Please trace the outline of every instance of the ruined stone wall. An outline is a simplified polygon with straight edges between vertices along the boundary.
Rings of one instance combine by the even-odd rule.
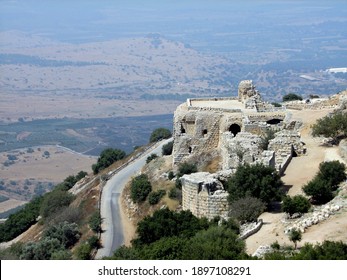
[[[205,217],[209,219],[213,219],[214,217],[219,216],[223,218],[227,218],[229,213],[228,194],[224,189],[220,181],[215,178],[209,173],[204,172],[200,172],[189,175],[185,175],[181,178],[182,186],[182,204],[183,210],[189,210],[197,217]]]

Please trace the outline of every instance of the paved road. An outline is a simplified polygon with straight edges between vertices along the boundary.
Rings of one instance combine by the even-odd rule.
[[[147,157],[151,154],[154,153],[161,156],[162,146],[173,140],[172,138],[160,142],[155,148],[147,151],[140,157],[118,172],[113,177],[109,179],[104,187],[101,199],[101,204],[100,208],[101,216],[103,219],[102,226],[103,232],[101,235],[101,241],[103,248],[99,249],[95,258],[99,259],[105,256],[111,256],[114,250],[124,244],[124,235],[120,215],[119,200],[123,189],[132,176],[136,175],[141,169],[145,165]]]

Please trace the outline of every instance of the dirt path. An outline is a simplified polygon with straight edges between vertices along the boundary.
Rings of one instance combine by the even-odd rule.
[[[305,156],[293,158],[287,169],[282,179],[286,185],[290,187],[288,194],[292,196],[298,194],[302,194],[302,186],[313,178],[317,172],[319,164],[323,161],[328,160],[342,160],[338,153],[338,147],[326,147],[320,146],[320,140],[310,135],[311,127],[317,119],[326,115],[331,109],[327,110],[318,110],[292,111],[292,120],[301,120],[303,123],[301,130],[302,141],[306,144],[307,152]],[[264,224],[260,231],[246,240],[247,250],[248,254],[253,254],[260,245],[270,244],[276,241],[282,245],[290,245],[288,237],[284,233],[284,225],[281,220],[284,219],[285,214],[281,213],[264,213],[259,217],[264,220]],[[303,239],[299,245],[308,242],[312,243],[321,242],[326,239],[333,240],[347,240],[347,211],[343,209],[332,217],[325,221],[308,229],[303,235]]]

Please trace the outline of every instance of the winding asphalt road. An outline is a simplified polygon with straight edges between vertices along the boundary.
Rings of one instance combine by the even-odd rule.
[[[148,156],[153,153],[161,156],[162,146],[173,140],[171,139],[164,140],[160,142],[151,149],[147,151],[141,156],[116,173],[114,176],[109,179],[103,189],[101,200],[100,210],[101,216],[103,220],[102,225],[103,232],[101,235],[101,240],[102,248],[99,249],[94,259],[100,259],[105,256],[111,256],[114,250],[124,244],[124,235],[123,228],[120,216],[120,208],[119,206],[121,193],[126,184],[131,178],[133,176],[137,174],[145,164]]]

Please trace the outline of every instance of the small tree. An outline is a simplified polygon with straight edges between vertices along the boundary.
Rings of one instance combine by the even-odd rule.
[[[283,200],[282,207],[282,211],[286,212],[287,213],[291,216],[296,213],[301,213],[299,214],[307,213],[311,206],[311,205],[308,199],[301,195],[297,195],[293,197],[286,196]]]
[[[155,192],[151,192],[148,197],[148,200],[149,204],[153,205],[157,204],[160,200],[166,193],[166,191],[164,190],[159,190]]]
[[[329,201],[333,198],[333,192],[329,184],[330,183],[325,180],[320,179],[322,178],[316,176],[314,179],[309,182],[303,187],[303,191],[304,191],[306,195],[311,196],[315,203],[321,204],[325,203]]]
[[[47,229],[44,233],[44,237],[51,239],[57,239],[64,248],[69,248],[75,244],[78,240],[80,237],[80,232],[79,232],[77,224],[74,223],[62,222]]]
[[[297,100],[301,101],[302,99],[302,97],[301,96],[294,93],[291,93],[284,95],[282,101],[284,102]]]
[[[161,140],[170,138],[172,136],[171,131],[165,128],[156,128],[152,133],[150,137],[150,143],[156,142]]]
[[[157,155],[153,153],[152,155],[151,153],[151,155],[147,157],[146,162],[147,164],[153,160],[159,157]]]
[[[230,205],[230,216],[238,220],[241,224],[247,222],[252,222],[256,221],[260,214],[263,213],[266,208],[265,203],[260,200],[261,199],[247,196],[249,197],[242,198],[235,201]]]
[[[297,247],[297,242],[301,241],[302,237],[302,235],[301,231],[300,231],[296,229],[292,229],[289,233],[289,240],[293,242],[295,246],[295,250]]]
[[[252,165],[246,164],[239,166],[233,176],[228,180],[227,185],[227,189],[229,194],[228,198],[230,203],[242,198],[249,196],[255,197],[260,199],[267,204],[275,200],[280,199],[281,195],[281,188],[283,185],[279,175],[273,167],[267,166],[260,164]]]
[[[131,198],[133,201],[134,202],[140,202],[145,201],[148,195],[152,190],[152,188],[151,184],[148,179],[148,177],[144,174],[143,174],[134,178],[131,182]]]
[[[346,137],[347,135],[347,114],[345,113],[340,112],[335,114],[329,115],[317,120],[317,121],[312,127],[312,134],[314,137],[319,136],[323,136],[329,138],[333,138],[333,142],[337,143],[339,137]]]
[[[173,146],[173,141],[172,141],[168,143],[164,145],[163,144],[162,150],[162,154],[165,155],[170,155],[172,154]]]
[[[345,180],[346,180],[345,165],[339,161],[335,160],[335,161],[322,162],[319,167],[318,177],[323,180],[326,180],[332,188],[333,190],[336,189],[339,184]]]
[[[102,230],[101,227],[102,219],[99,211],[97,209],[92,215],[89,220],[89,225],[92,230],[96,233],[102,232],[100,231]]]
[[[82,260],[89,260],[91,259],[91,255],[92,247],[88,244],[90,243],[84,243],[80,245],[79,245],[76,250],[75,253],[77,259]]]

